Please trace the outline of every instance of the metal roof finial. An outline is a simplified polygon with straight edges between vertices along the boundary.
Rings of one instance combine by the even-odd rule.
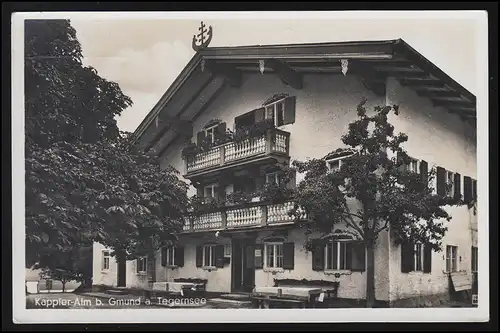
[[[209,43],[211,42],[212,36],[212,27],[210,26],[206,30],[206,25],[201,20],[201,24],[198,30],[200,31],[197,35],[193,35],[192,46],[193,50],[197,52],[198,51],[204,48],[208,47]]]

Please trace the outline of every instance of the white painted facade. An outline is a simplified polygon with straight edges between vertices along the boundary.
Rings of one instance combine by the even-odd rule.
[[[335,149],[343,147],[340,136],[347,132],[349,123],[356,119],[356,106],[365,97],[368,101],[366,105],[369,111],[373,106],[399,104],[400,115],[390,118],[397,132],[405,132],[410,137],[405,147],[411,157],[427,160],[430,169],[432,165],[439,165],[445,168],[476,179],[476,147],[474,130],[457,116],[433,105],[428,99],[419,96],[413,91],[400,85],[392,78],[387,79],[387,93],[385,97],[377,96],[363,86],[358,78],[348,72],[346,76],[335,74],[305,74],[303,90],[296,90],[284,85],[277,76],[270,74],[245,74],[242,86],[238,88],[227,87],[194,123],[194,133],[198,132],[211,119],[220,119],[232,130],[235,117],[261,106],[266,99],[277,93],[287,93],[291,96],[296,96],[296,122],[279,128],[290,133],[290,157],[292,161],[323,157]],[[427,294],[442,294],[448,291],[448,277],[443,271],[445,265],[444,252],[432,254],[432,273],[411,272],[401,273],[401,248],[393,244],[388,233],[382,233],[379,237],[375,252],[375,284],[377,300],[389,301]],[[303,249],[306,239],[304,232],[294,227],[288,230],[287,241],[294,243],[294,270],[272,272],[265,269],[255,269],[255,286],[273,286],[273,279],[277,278],[340,281],[338,296],[344,298],[365,299],[366,281],[366,272],[343,272],[340,277],[327,273],[312,270],[311,254]],[[160,259],[156,261],[156,281],[172,281],[176,278],[203,278],[208,280],[206,291],[231,292],[231,263],[210,271],[195,266],[195,253],[197,245],[214,242],[231,245],[231,238],[215,239],[214,232],[206,232],[204,238],[192,235],[181,235],[180,242],[184,247],[184,267],[170,268],[161,266]],[[471,274],[471,245],[477,246],[472,230],[477,228],[475,217],[467,207],[449,208],[453,218],[448,227],[448,232],[443,240],[443,245],[457,245],[460,258],[459,268]],[[112,259],[108,271],[101,270],[102,245],[96,244],[94,248],[94,285],[116,285],[116,263]],[[164,165],[171,165],[184,174],[186,170],[181,154],[183,142],[179,139],[163,156]],[[145,277],[136,275],[135,260],[127,263],[127,286],[140,286],[145,284]],[[264,230],[257,235],[257,243],[270,233]],[[197,192],[192,187],[189,196]],[[297,183],[302,179],[298,174]]]

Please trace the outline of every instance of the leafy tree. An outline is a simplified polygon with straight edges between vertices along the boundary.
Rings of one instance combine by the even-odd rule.
[[[430,183],[436,173],[434,169],[416,173],[405,167],[410,161],[402,145],[409,139],[405,133],[394,134],[394,128],[387,119],[390,113],[398,114],[398,106],[376,106],[372,115],[368,115],[365,105],[365,99],[357,107],[358,119],[349,124],[349,131],[341,137],[347,149],[339,149],[336,153],[353,153],[343,161],[341,170],[330,171],[324,159],[314,159],[306,162],[294,161],[293,165],[298,172],[305,173],[304,179],[299,183],[294,194],[296,205],[290,214],[295,215],[300,213],[299,206],[316,222],[306,232],[318,231],[326,234],[331,233],[335,226],[343,224],[364,241],[367,255],[367,281],[366,286],[367,307],[373,307],[375,300],[374,269],[374,246],[380,232],[390,229],[397,242],[411,241],[424,243],[438,252],[441,248],[441,240],[447,229],[445,223],[452,218],[444,208],[448,205],[462,205],[462,199],[434,193]],[[309,249],[321,243],[321,238],[311,240],[307,245]]]
[[[115,117],[133,102],[124,95],[117,84],[101,78],[93,68],[82,66],[81,46],[76,38],[76,33],[67,20],[28,20],[25,25],[26,127],[26,152],[25,156],[26,176],[26,233],[27,267],[37,262],[50,269],[69,266],[58,257],[73,256],[76,247],[96,241],[117,250],[130,259],[173,240],[183,221],[182,217],[187,203],[187,185],[177,177],[178,172],[172,168],[161,169],[158,159],[147,155],[132,146],[129,139],[130,133],[119,132]],[[45,259],[49,255],[58,256],[52,262]]]

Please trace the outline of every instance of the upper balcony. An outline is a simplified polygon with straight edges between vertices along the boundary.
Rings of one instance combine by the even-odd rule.
[[[265,135],[255,138],[250,138],[237,142],[232,141],[218,146],[213,147],[207,151],[198,153],[185,159],[185,173],[184,177],[188,179],[222,170],[240,166],[251,163],[263,163],[273,161],[289,160],[289,145],[290,133],[274,128],[266,131]]]

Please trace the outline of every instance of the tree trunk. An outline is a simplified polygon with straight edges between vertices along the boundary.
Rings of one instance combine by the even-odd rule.
[[[374,265],[374,242],[369,239],[365,241],[365,244],[367,253],[366,280],[366,308],[370,308],[374,307],[375,301],[375,277],[374,270],[375,272]]]
[[[64,293],[65,292],[65,288],[66,280],[61,281],[62,283],[62,292]]]

